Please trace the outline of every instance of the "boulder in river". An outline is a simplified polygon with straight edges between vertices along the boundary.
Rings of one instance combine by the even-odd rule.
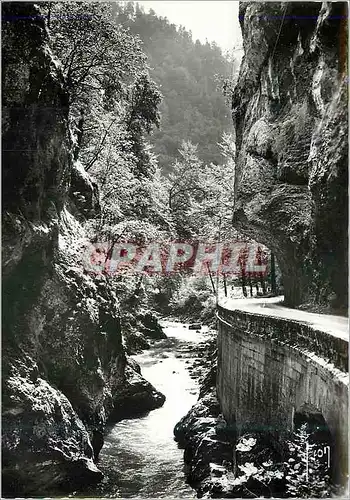
[[[110,412],[110,420],[115,422],[121,419],[143,414],[160,407],[165,403],[165,396],[154,388],[154,387],[130,366],[127,366],[125,370],[125,381],[120,387],[117,393],[113,397],[113,407]]]
[[[190,324],[188,328],[190,329],[188,330],[200,330],[202,327],[203,326],[199,323],[192,323],[194,324]]]
[[[138,315],[137,319],[141,322],[142,326],[142,331],[146,337],[157,340],[160,339],[165,339],[167,338],[159,322],[157,316],[153,313],[149,311]]]

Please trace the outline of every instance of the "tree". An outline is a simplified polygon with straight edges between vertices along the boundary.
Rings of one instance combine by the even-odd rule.
[[[169,176],[170,185],[169,190],[169,204],[180,235],[185,237],[213,239],[217,241],[226,237],[232,237],[236,235],[231,223],[231,212],[233,207],[234,185],[234,162],[233,158],[234,152],[232,144],[232,136],[224,134],[222,141],[219,145],[224,161],[219,165],[212,164],[206,165],[198,158],[198,148],[189,141],[183,142],[180,150],[181,160],[175,162],[172,168],[172,172]]]
[[[73,2],[55,2],[51,4],[50,19],[50,35],[53,50],[60,59],[66,84],[69,90],[70,104],[76,104],[88,96],[91,98],[92,94],[101,99],[108,109],[127,92],[127,87],[134,79],[138,71],[144,67],[145,61],[145,56],[141,48],[140,40],[121,25],[116,23],[113,19],[111,5],[107,3]]]
[[[74,2],[55,2],[50,5],[50,37],[53,51],[61,62],[64,78],[64,82],[69,94],[70,119],[74,143],[74,157],[81,160],[88,170],[92,167],[107,142],[107,138],[126,118],[125,108],[136,81],[145,78],[146,66],[146,57],[142,51],[140,40],[121,25],[116,23],[112,15],[111,4],[106,3]],[[146,129],[150,128],[152,117],[146,116]]]
[[[178,235],[185,238],[191,238],[197,235],[196,223],[191,216],[191,212],[196,202],[202,201],[206,195],[206,191],[204,187],[200,185],[200,177],[203,166],[197,155],[197,146],[188,141],[183,141],[182,147],[179,151],[181,157],[181,161],[176,161],[173,166],[173,171],[169,176],[169,186],[168,203],[173,216]]]
[[[133,10],[115,2],[113,8],[117,20],[129,28],[131,32],[138,35],[143,42],[145,52],[149,58],[150,74],[152,78],[160,88],[163,96],[161,126],[154,133],[151,140],[159,159],[159,164],[164,174],[170,173],[172,165],[176,159],[181,160],[178,151],[181,147],[182,141],[190,141],[194,144],[198,144],[198,157],[206,164],[214,163],[219,164],[221,160],[218,143],[223,132],[232,126],[230,112],[221,91],[216,85],[215,74],[222,74],[225,78],[231,75],[231,64],[223,57],[219,48],[213,44],[204,44],[193,42],[191,34],[182,27],[175,27],[165,18],[159,17],[153,12],[146,13],[137,7]],[[169,137],[174,144],[169,148]]]
[[[160,93],[149,75],[145,55],[142,51],[140,39],[118,22],[113,14],[113,4],[107,3],[72,2],[62,3],[58,2],[50,5],[50,35],[54,52],[60,58],[67,88],[69,92],[71,129],[73,133],[74,159],[81,162],[85,169],[94,176],[100,186],[101,214],[93,228],[108,237],[121,220],[154,217],[156,212],[156,223],[167,225],[166,216],[161,217],[160,208],[151,209],[160,182],[156,159],[145,138],[159,123],[160,118],[158,109],[161,99]],[[134,8],[131,3],[126,9],[127,18],[134,16]]]
[[[315,452],[318,445],[310,440],[311,433],[307,430],[307,422],[294,431],[293,438],[287,442],[291,456],[286,463],[286,472],[287,492],[291,497],[306,498],[312,497],[323,498],[330,497],[331,489],[330,482],[330,478],[325,468],[325,465],[320,460]]]
[[[149,167],[152,163],[148,155],[148,150],[143,139],[143,134],[151,132],[153,126],[159,127],[160,119],[160,114],[158,108],[161,101],[161,95],[156,85],[150,78],[147,72],[143,72],[137,77],[130,91],[130,97],[128,106],[126,126],[131,138],[132,144],[132,150],[137,159],[137,173],[141,175],[147,176],[149,172]]]

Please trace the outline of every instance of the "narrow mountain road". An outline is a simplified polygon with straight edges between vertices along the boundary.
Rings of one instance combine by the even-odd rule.
[[[284,296],[280,296],[269,298],[248,298],[244,299],[226,298],[219,299],[219,305],[229,310],[238,310],[258,314],[293,320],[308,325],[313,328],[327,333],[330,335],[349,341],[349,325],[348,318],[340,316],[323,314],[311,313],[285,307],[283,304]]]

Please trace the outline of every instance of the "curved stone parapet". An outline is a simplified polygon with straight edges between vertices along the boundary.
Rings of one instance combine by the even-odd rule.
[[[282,438],[293,429],[294,414],[305,405],[315,408],[323,415],[332,436],[331,462],[333,481],[344,483],[348,469],[348,343],[343,339],[337,338],[298,322],[280,318],[240,311],[229,311],[219,306],[217,315],[218,319],[218,362],[217,391],[222,412],[226,420],[237,429],[238,434],[250,431],[263,431],[272,432]]]

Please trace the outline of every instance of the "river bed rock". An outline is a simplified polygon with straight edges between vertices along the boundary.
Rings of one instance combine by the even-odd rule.
[[[129,312],[125,311],[123,315],[123,340],[125,349],[128,355],[138,354],[144,350],[151,348],[151,340],[159,340],[167,338],[160,324],[158,316],[150,311],[141,312],[136,315],[132,314]]]
[[[2,425],[3,431],[3,473],[2,480],[6,487],[7,494],[14,495],[30,494],[36,495],[38,491],[45,492],[47,487],[50,492],[63,490],[67,491],[87,482],[97,482],[103,477],[93,461],[93,451],[86,428],[78,417],[69,401],[64,394],[51,386],[48,382],[37,376],[32,381],[30,376],[25,377],[23,373],[14,370],[5,382],[6,387],[4,391],[5,396]],[[70,468],[74,473],[68,474]]]
[[[217,360],[216,339],[194,346],[202,356],[199,365],[195,358],[190,362],[196,364],[198,371],[192,371],[192,376],[200,379],[201,386],[198,401],[191,409],[176,425],[174,429],[175,438],[181,448],[184,448],[185,473],[188,482],[197,492],[197,497],[224,498],[253,498],[257,496],[285,496],[285,483],[284,474],[280,471],[285,451],[281,445],[271,433],[244,434],[238,437],[236,429],[227,423],[221,413],[216,393],[216,368]],[[263,477],[264,483],[260,483]]]

